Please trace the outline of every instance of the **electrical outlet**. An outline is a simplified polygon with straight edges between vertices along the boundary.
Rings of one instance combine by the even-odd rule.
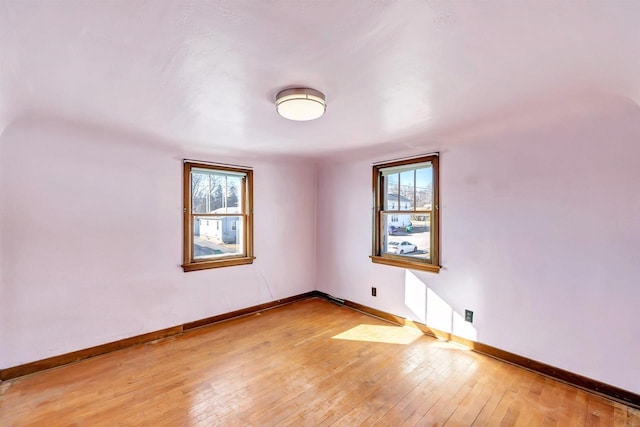
[[[470,322],[468,323],[473,323],[473,311],[469,310],[465,310],[465,321]]]
[[[375,297],[377,296],[377,288],[375,287],[371,287],[371,295]]]

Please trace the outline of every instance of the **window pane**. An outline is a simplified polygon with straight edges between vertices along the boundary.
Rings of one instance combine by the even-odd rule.
[[[242,213],[242,190],[243,178],[236,176],[227,176],[225,178],[223,196],[222,200],[223,204],[222,209],[215,212],[226,213]]]
[[[405,214],[392,214],[382,213],[382,224],[383,228],[382,237],[382,252],[388,254],[392,254],[421,259],[431,259],[430,248],[431,244],[430,221],[430,214],[425,214],[417,215],[409,213]]]
[[[202,174],[191,172],[191,186],[192,208],[192,213],[204,213],[208,212],[209,200],[208,201],[209,193],[209,180],[207,174]]]
[[[414,210],[414,182],[415,174],[414,170],[411,170],[400,173],[400,210]]]
[[[244,178],[241,176],[224,174],[224,173],[207,172],[196,169],[191,171],[192,213],[241,213],[242,189]]]
[[[399,174],[392,174],[384,177],[385,190],[384,199],[384,210],[399,210]]]
[[[433,196],[432,186],[433,180],[433,171],[432,167],[428,167],[424,168],[416,169],[416,209],[421,209],[432,210]]]
[[[222,207],[222,194],[224,181],[224,177],[221,177],[214,174],[195,171],[191,171],[191,178],[192,213],[213,213],[217,209]]]
[[[239,255],[244,254],[242,230],[244,230],[242,216],[221,216],[213,217],[193,216],[193,255],[194,259],[204,259],[230,255]]]

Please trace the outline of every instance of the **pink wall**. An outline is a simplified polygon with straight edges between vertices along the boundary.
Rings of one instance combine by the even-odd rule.
[[[393,313],[636,392],[640,392],[640,352],[635,315],[640,297],[640,169],[635,165],[640,155],[640,110],[627,105],[609,114],[512,130],[498,128],[474,138],[472,133],[411,149],[414,154],[441,150],[442,270],[438,275],[373,264],[369,261],[371,220],[370,162],[404,155],[408,146],[373,155],[363,152],[359,160],[328,160],[317,171],[311,162],[247,158],[237,159],[185,152],[161,141],[94,128],[38,120],[15,123],[0,136],[0,367],[8,367],[316,289]],[[255,261],[254,265],[187,273],[181,271],[181,161],[184,157],[249,165],[255,167]],[[475,321],[471,327],[459,318],[466,307],[475,311]],[[378,287],[378,298],[370,297],[370,286]]]
[[[101,129],[44,121],[24,121],[13,124],[0,138],[0,205],[1,265],[0,308],[1,336],[0,369],[72,351],[313,290],[315,286],[315,166],[304,162],[268,161],[251,158],[236,159],[190,153],[137,136],[118,134]],[[255,167],[255,261],[253,265],[186,273],[179,267],[182,261],[182,158],[229,162]]]
[[[640,343],[636,313],[640,302],[640,131],[640,109],[626,105],[610,113],[510,132],[505,129],[476,137],[467,136],[417,148],[414,154],[441,150],[442,271],[438,274],[414,272],[369,262],[371,236],[371,162],[398,157],[398,152],[346,161],[327,161],[318,168],[318,290],[420,321],[457,334],[638,393],[640,389]],[[472,326],[459,318],[467,307],[476,313]],[[378,297],[370,296],[370,286],[377,286]]]

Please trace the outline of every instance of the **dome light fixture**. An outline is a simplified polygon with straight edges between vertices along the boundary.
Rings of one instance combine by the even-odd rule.
[[[276,96],[276,110],[281,116],[290,120],[299,121],[307,121],[316,119],[322,116],[326,110],[326,100],[324,94],[316,90],[309,88],[293,88],[280,91]]]

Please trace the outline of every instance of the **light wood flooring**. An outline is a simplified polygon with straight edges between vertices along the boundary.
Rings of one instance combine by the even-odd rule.
[[[245,317],[209,326],[157,342],[123,350],[47,371],[0,383],[0,426],[47,426],[70,425],[103,426],[130,425],[167,426],[273,426],[375,426],[483,426],[512,425],[545,426],[640,426],[640,412],[622,405],[505,363],[417,333],[412,329],[399,327],[321,299],[310,299]]]

